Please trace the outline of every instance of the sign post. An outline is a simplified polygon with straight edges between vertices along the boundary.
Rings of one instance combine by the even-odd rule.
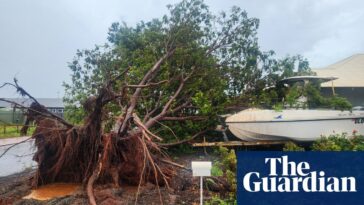
[[[193,161],[191,165],[193,173],[193,176],[199,176],[200,178],[200,205],[203,205],[203,176],[211,176],[211,171],[212,163],[209,161]]]

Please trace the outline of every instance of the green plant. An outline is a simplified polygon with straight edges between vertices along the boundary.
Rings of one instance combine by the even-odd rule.
[[[230,150],[224,147],[219,147],[216,151],[215,153],[219,156],[219,160],[215,161],[213,167],[215,174],[221,174],[215,176],[224,176],[231,187],[232,197],[235,197],[235,193],[237,188],[236,175],[237,165],[237,161],[234,149]]]
[[[237,204],[237,200],[234,198],[222,199],[218,196],[213,196],[211,200],[206,202],[205,201],[205,205],[235,205]]]
[[[282,112],[282,111],[284,107],[282,103],[278,103],[273,105],[273,110],[277,112]]]
[[[336,96],[335,96],[329,99],[329,106],[334,109],[341,110],[351,110],[352,108],[352,106],[350,102],[345,98],[340,97]]]
[[[331,135],[327,137],[326,136],[322,136],[319,140],[315,141],[311,147],[313,151],[363,151],[364,149],[364,137],[360,135],[356,136],[355,134],[353,137],[348,137],[346,133],[342,133],[342,134]]]
[[[355,135],[354,133],[354,135],[351,139],[352,144],[353,142],[353,146],[352,150],[355,151],[364,151],[364,136],[360,135]]]
[[[304,148],[299,146],[296,144],[292,142],[287,142],[289,143],[286,143],[283,149],[283,151],[305,151],[305,150]]]
[[[297,104],[297,100],[302,94],[302,89],[296,85],[292,87],[291,87],[288,92],[288,93],[285,98],[285,100],[289,105],[290,107],[294,107],[295,104]]]
[[[231,195],[235,196],[235,193],[237,189],[236,173],[236,169],[235,171],[230,170],[226,170],[225,174],[228,182],[230,184],[232,191],[233,194]]]
[[[336,95],[332,97],[325,97],[321,95],[320,90],[320,86],[314,83],[310,83],[303,85],[297,83],[289,88],[279,87],[277,88],[279,93],[282,93],[281,97],[288,106],[292,108],[324,108],[340,110],[351,110],[352,106],[350,102],[346,99]],[[280,110],[280,103],[272,105],[274,110]],[[305,97],[307,100],[307,102],[300,101],[300,97]],[[279,102],[279,98],[278,101],[275,98],[274,102],[275,101]],[[283,109],[283,104],[282,107]]]
[[[329,97],[325,97],[321,95],[319,87],[319,85],[311,84],[309,84],[304,87],[303,93],[305,93],[303,95],[307,97],[307,103],[309,108],[315,108],[320,107],[341,110],[350,110],[352,107],[351,103],[346,99],[338,96]]]
[[[211,175],[214,176],[223,176],[223,174],[224,174],[222,169],[220,168],[219,163],[214,163],[211,169]]]

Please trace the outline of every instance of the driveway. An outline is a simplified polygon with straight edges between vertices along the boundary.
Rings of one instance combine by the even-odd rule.
[[[4,139],[0,139],[0,157],[11,145],[13,147],[6,152],[0,159],[0,177],[6,176],[17,173],[36,166],[36,163],[32,159],[33,153],[35,152],[34,141],[35,140],[31,139],[27,140],[30,137],[26,136],[24,137],[19,137]],[[18,143],[24,141],[24,140],[28,141],[21,143],[14,146],[14,143]]]

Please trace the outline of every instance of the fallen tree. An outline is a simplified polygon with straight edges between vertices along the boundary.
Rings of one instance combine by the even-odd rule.
[[[168,186],[174,175],[176,164],[172,162],[164,152],[165,147],[178,145],[195,139],[216,123],[217,114],[221,111],[228,95],[240,95],[244,90],[254,89],[266,72],[267,67],[260,67],[259,61],[264,64],[266,55],[259,51],[256,35],[258,19],[248,18],[246,12],[236,7],[232,8],[230,14],[222,13],[216,16],[210,13],[207,6],[200,0],[183,1],[170,7],[170,15],[146,23],[142,22],[133,28],[122,24],[113,24],[109,32],[109,40],[112,45],[78,52],[76,58],[70,65],[72,73],[72,82],[65,85],[68,116],[72,123],[51,113],[16,82],[5,84],[15,87],[20,94],[33,101],[27,112],[27,121],[21,132],[26,133],[28,125],[32,120],[36,123],[36,129],[33,135],[37,148],[34,159],[39,164],[34,181],[35,186],[56,182],[78,182],[84,184],[91,204],[97,204],[92,190],[95,183],[112,183],[117,187],[124,183],[141,185],[147,182]]]
[[[89,111],[83,125],[79,126],[73,126],[50,112],[15,82],[14,84],[6,83],[17,88],[21,95],[29,97],[33,101],[27,112],[27,124],[31,121],[35,121],[36,127],[33,136],[37,150],[34,156],[34,160],[38,163],[38,167],[34,181],[35,186],[56,182],[77,182],[85,184],[91,205],[96,203],[92,190],[93,185],[96,180],[100,183],[113,183],[117,188],[122,180],[130,184],[141,185],[148,181],[160,185],[168,185],[169,181],[173,175],[174,171],[168,158],[161,150],[160,145],[155,144],[154,140],[162,141],[162,139],[153,134],[141,122],[136,114],[132,113],[128,120],[127,131],[125,132],[117,127],[112,132],[104,133],[102,126],[102,112],[105,104],[119,97],[111,92],[106,86],[100,89],[100,93],[97,97],[93,97],[84,105]],[[25,131],[28,126],[24,126]],[[119,120],[118,123],[124,123]]]

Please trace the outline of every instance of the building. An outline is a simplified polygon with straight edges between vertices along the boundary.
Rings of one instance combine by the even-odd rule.
[[[319,77],[334,77],[339,78],[330,82],[322,83],[321,86],[321,91],[324,96],[332,96],[334,92],[339,96],[347,98],[351,102],[353,106],[364,106],[364,54],[356,54],[326,67],[314,70]]]
[[[23,98],[5,98],[5,99],[10,101],[15,102],[15,103],[7,103],[9,102],[0,101],[0,123],[11,124],[20,124],[24,122],[24,117],[23,112],[21,108],[15,104],[16,103],[19,104],[25,107],[29,107],[32,102],[32,100]],[[37,101],[41,104],[45,106],[49,111],[61,117],[65,116],[64,115],[64,104],[62,99],[60,98],[37,98]]]

